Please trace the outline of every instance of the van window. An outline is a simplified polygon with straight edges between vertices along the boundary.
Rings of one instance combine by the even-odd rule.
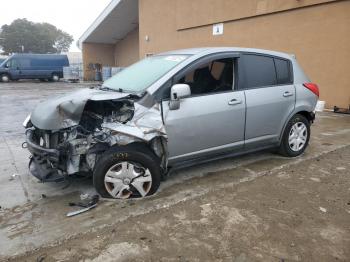
[[[255,55],[246,54],[244,57],[245,72],[246,80],[246,88],[254,88],[268,86],[272,86],[277,84],[277,80],[274,62],[274,59],[271,57],[260,55]]]
[[[279,85],[291,84],[292,82],[292,76],[290,68],[290,64],[288,60],[281,59],[275,58],[275,63],[277,75],[277,80]]]

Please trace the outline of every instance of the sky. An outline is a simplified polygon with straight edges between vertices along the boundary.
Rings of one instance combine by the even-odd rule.
[[[70,34],[74,37],[74,41],[71,46],[70,51],[80,51],[76,44],[76,42],[85,31],[105,8],[111,0],[60,0],[56,1],[52,0],[0,0],[1,7],[0,18],[0,27],[5,24],[9,24],[14,20],[18,18],[26,18],[31,21],[36,22],[47,22]]]

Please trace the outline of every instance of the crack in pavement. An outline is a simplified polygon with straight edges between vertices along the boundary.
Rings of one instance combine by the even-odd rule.
[[[19,174],[18,175],[23,192],[26,198],[28,204],[30,202],[29,195],[29,194],[23,183],[21,175],[17,166],[16,163],[14,155],[8,143],[7,142],[6,138],[3,138],[3,142],[4,141],[11,156],[12,162],[17,174]]]

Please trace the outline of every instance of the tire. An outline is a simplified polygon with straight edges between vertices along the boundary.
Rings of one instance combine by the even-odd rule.
[[[149,196],[155,193],[159,187],[161,179],[161,171],[159,158],[155,156],[155,154],[143,144],[136,143],[125,146],[117,147],[113,147],[105,152],[98,160],[94,168],[93,175],[93,183],[97,192],[103,197],[108,198],[133,198]]]
[[[9,75],[6,74],[2,74],[0,77],[1,82],[9,82],[10,80],[10,79]]]
[[[300,155],[304,152],[308,145],[310,137],[310,123],[307,118],[301,115],[295,114],[290,120],[285,128],[280,146],[279,151],[280,154],[287,157],[296,157]]]
[[[58,82],[60,79],[59,75],[55,73],[53,73],[51,79],[49,79],[53,82]]]

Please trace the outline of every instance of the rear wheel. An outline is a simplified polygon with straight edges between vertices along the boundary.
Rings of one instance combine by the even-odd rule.
[[[2,74],[0,80],[1,78],[1,82],[9,82],[10,79],[8,75],[6,74]]]
[[[54,73],[53,75],[52,73],[51,81],[54,82],[58,82],[60,78],[58,74]]]
[[[310,137],[310,123],[303,115],[296,114],[288,123],[284,132],[279,150],[282,155],[289,157],[294,157],[298,156],[303,153],[308,145]]]
[[[93,179],[94,185],[97,191],[102,197],[111,198],[122,199],[148,196],[154,194],[157,190],[160,184],[161,176],[161,172],[159,160],[147,147],[141,144],[133,144],[125,146],[112,148],[103,154],[96,164],[94,170]]]

